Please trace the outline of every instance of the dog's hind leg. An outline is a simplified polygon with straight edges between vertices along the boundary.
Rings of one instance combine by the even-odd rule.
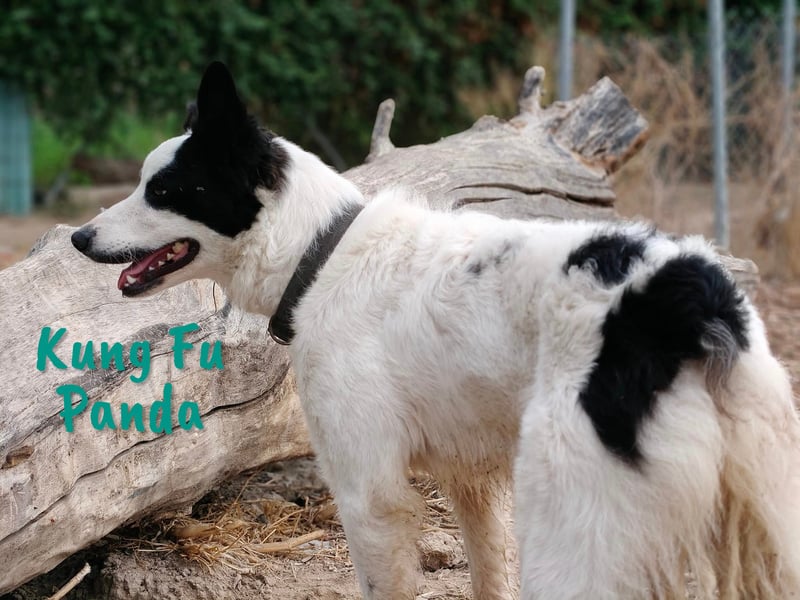
[[[506,560],[506,548],[513,544],[510,533],[506,532],[506,490],[507,480],[497,481],[493,480],[471,481],[467,484],[452,484],[447,487],[447,491],[452,500],[464,539],[469,564],[474,600],[508,600],[513,598]]]
[[[569,389],[562,394],[552,388],[547,396],[538,396],[528,407],[524,417],[515,474],[516,528],[520,547],[523,600],[628,600],[684,598],[685,568],[693,570],[700,590],[697,597],[714,598],[714,585],[709,538],[718,501],[719,469],[723,454],[723,438],[714,404],[705,389],[704,375],[696,370],[686,370],[676,378],[673,389],[659,396],[660,409],[640,437],[645,458],[639,465],[629,464],[603,446],[584,412]]]

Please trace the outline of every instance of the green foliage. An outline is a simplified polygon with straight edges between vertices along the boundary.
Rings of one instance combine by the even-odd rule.
[[[157,114],[165,110],[174,110],[176,98],[186,99],[197,80],[197,66],[186,61],[183,55],[199,55],[202,49],[200,42],[206,35],[201,26],[218,22],[214,7],[222,7],[223,2],[198,8],[182,2],[159,3],[148,1],[134,4],[120,1],[42,0],[11,0],[0,23],[0,76],[18,81],[33,93],[39,108],[60,131],[91,142],[105,135],[115,115],[134,106],[148,114]]]
[[[125,159],[140,159],[157,145],[180,130],[183,115],[172,114],[159,118],[144,119],[135,112],[122,112],[114,117],[105,136],[89,145],[84,149],[87,154],[95,156],[107,156]]]
[[[521,31],[532,22],[532,14],[505,2],[491,3],[492,18],[485,14],[479,1],[462,0],[445,3],[419,0],[413,3],[371,2],[358,7],[358,2],[276,3],[262,4],[258,9],[269,29],[267,49],[258,55],[256,65],[248,70],[254,86],[267,91],[262,96],[266,113],[286,121],[287,129],[297,130],[298,123],[314,123],[340,144],[352,147],[347,156],[351,163],[365,156],[376,105],[386,97],[393,97],[399,105],[392,135],[400,145],[429,141],[465,126],[468,118],[456,99],[456,91],[466,85],[489,85],[493,66],[521,67],[518,62]],[[301,144],[312,143],[308,126],[299,135]]]
[[[146,120],[131,112],[124,112],[114,117],[105,135],[93,142],[81,144],[77,139],[59,133],[40,115],[34,115],[32,133],[33,167],[34,186],[38,189],[43,190],[48,188],[61,173],[69,169],[72,157],[79,150],[89,155],[127,159],[140,159],[167,137],[179,130],[180,123],[176,117]],[[70,181],[74,183],[87,183],[85,175],[73,171],[70,175]]]
[[[34,95],[38,108],[59,132],[91,144],[106,138],[116,115],[133,110],[146,116],[176,115],[192,99],[202,70],[211,59],[224,59],[234,72],[242,94],[276,131],[313,147],[314,131],[327,135],[351,163],[361,160],[366,152],[375,108],[388,95],[396,98],[399,105],[395,134],[400,144],[428,140],[464,126],[466,117],[454,96],[461,85],[489,83],[493,64],[517,67],[518,41],[533,21],[533,10],[520,0],[485,2],[462,0],[444,3],[423,0],[402,4],[386,0],[370,2],[330,0],[322,1],[257,0],[187,3],[182,0],[145,0],[136,3],[119,0],[7,0],[0,26],[0,77],[20,82]]]
[[[426,142],[464,127],[468,119],[456,96],[460,88],[488,86],[497,67],[520,73],[529,65],[519,62],[544,26],[551,32],[557,22],[559,0],[452,0],[445,2],[430,0],[315,0],[220,0],[190,3],[181,0],[4,0],[0,25],[0,78],[20,82],[31,94],[39,111],[62,137],[81,141],[81,147],[141,155],[154,143],[149,132],[137,133],[135,119],[127,128],[120,125],[131,112],[162,126],[171,125],[176,133],[187,102],[193,98],[202,70],[212,58],[227,61],[249,106],[276,131],[316,151],[319,137],[326,136],[351,165],[365,156],[376,107],[385,97],[394,97],[399,105],[392,133],[399,145]],[[584,28],[607,34],[628,30],[665,31],[679,26],[696,30],[705,24],[705,2],[695,0],[579,0],[579,24]],[[773,10],[780,0],[728,0],[731,11]],[[121,138],[115,131],[115,126],[126,132]]]
[[[40,119],[34,119],[32,130],[32,150],[33,158],[32,165],[34,186],[38,189],[45,189],[53,183],[57,176],[68,168],[72,156],[77,149],[79,145],[76,141],[70,141],[57,134],[50,125]]]

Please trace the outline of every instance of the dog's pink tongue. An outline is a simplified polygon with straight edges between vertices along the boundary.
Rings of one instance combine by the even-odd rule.
[[[159,260],[164,260],[168,249],[163,248],[156,251],[126,268],[121,273],[118,280],[118,289],[122,290],[125,285],[135,283],[139,281],[141,275],[151,266],[156,267]]]
[[[125,286],[142,282],[141,277],[146,271],[153,271],[153,276],[158,276],[158,269],[169,263],[180,259],[186,256],[189,251],[189,244],[185,241],[177,241],[156,250],[140,260],[135,262],[121,272],[118,281],[118,289],[122,290]]]

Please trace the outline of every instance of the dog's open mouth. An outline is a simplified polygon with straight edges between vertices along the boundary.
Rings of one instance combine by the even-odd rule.
[[[121,272],[118,282],[118,287],[125,296],[135,296],[157,285],[163,277],[187,265],[197,256],[200,247],[198,242],[192,239],[182,239],[170,243],[147,254],[136,260]]]

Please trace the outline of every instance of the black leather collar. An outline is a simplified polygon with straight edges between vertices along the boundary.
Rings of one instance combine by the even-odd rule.
[[[307,290],[315,279],[318,272],[324,265],[347,230],[364,207],[360,205],[350,205],[334,218],[326,230],[320,230],[306,250],[284,292],[275,313],[270,320],[268,331],[274,341],[282,345],[289,345],[293,340],[295,333],[292,322],[294,310]]]

